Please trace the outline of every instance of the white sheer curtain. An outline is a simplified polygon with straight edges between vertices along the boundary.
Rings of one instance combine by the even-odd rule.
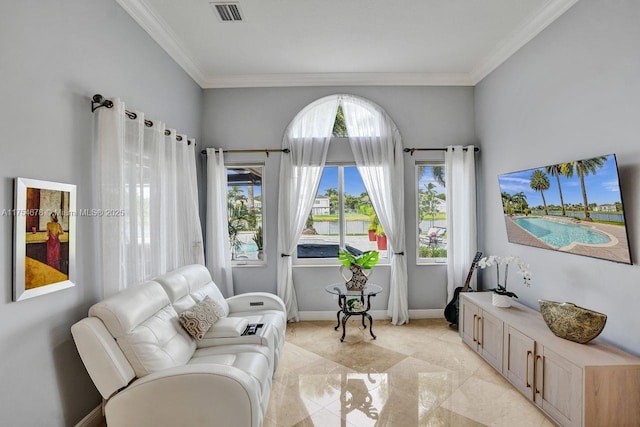
[[[214,281],[226,297],[234,296],[232,276],[231,254],[229,244],[228,220],[227,181],[227,174],[224,162],[223,149],[207,148],[207,205],[206,240],[207,244],[206,263]]]
[[[113,99],[113,108],[100,108],[97,113],[96,130],[96,159],[98,204],[95,212],[100,221],[99,240],[100,277],[103,285],[103,296],[107,297],[129,286],[182,265],[192,263],[204,263],[202,236],[198,211],[197,188],[195,172],[195,152],[193,144],[189,145],[184,135],[181,142],[176,141],[175,130],[170,130],[171,136],[165,136],[165,124],[155,120],[150,127],[145,125],[143,113],[135,112],[135,119],[129,118],[125,112],[125,105],[118,99]]]
[[[337,111],[338,103],[338,96],[330,96],[322,99],[308,106],[295,117],[285,131],[282,148],[291,150],[288,154],[282,154],[280,168],[278,242],[278,252],[280,256],[278,263],[278,277],[277,292],[286,304],[288,321],[299,321],[296,294],[292,274],[292,256],[296,248],[297,242],[313,204],[325,162],[328,148]]]
[[[445,154],[446,196],[448,204],[447,225],[448,256],[447,273],[447,301],[451,300],[455,287],[462,286],[477,248],[476,205],[475,147],[471,145],[465,147],[458,145],[456,146],[448,146]]]
[[[390,244],[389,254],[391,266],[390,283],[390,293],[387,312],[395,326],[409,322],[408,301],[405,224],[404,219],[404,161],[400,134],[390,117],[379,107],[370,101],[357,97],[342,95],[342,104],[349,140],[358,169],[380,222]]]

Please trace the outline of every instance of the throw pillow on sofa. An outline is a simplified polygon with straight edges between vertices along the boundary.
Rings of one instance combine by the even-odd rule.
[[[196,340],[201,340],[214,323],[218,320],[219,316],[215,313],[219,310],[214,300],[206,296],[205,299],[188,310],[182,312],[179,316],[179,320],[184,329]]]
[[[213,311],[217,318],[220,318],[227,317],[228,313],[228,306],[227,304],[227,309],[218,301],[207,296],[204,300],[209,300],[210,303],[213,309]],[[226,305],[226,300],[225,303]]]

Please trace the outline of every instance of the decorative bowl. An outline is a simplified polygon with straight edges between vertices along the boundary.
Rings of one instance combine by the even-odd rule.
[[[607,319],[607,315],[568,303],[569,302],[561,303],[543,300],[539,300],[539,304],[542,316],[550,330],[557,336],[561,338],[584,344],[597,337],[603,330]]]

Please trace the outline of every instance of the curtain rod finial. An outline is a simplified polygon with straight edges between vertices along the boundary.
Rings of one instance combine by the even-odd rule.
[[[113,106],[113,102],[104,98],[101,94],[94,94],[91,100],[91,104],[92,112],[93,112],[99,108],[102,107],[112,108]]]

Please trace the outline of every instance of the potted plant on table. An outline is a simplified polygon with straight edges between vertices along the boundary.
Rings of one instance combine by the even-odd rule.
[[[490,256],[482,258],[478,262],[477,267],[483,269],[491,266],[496,265],[497,275],[497,285],[494,291],[492,301],[495,306],[506,308],[511,306],[512,298],[519,298],[516,294],[507,290],[507,285],[509,266],[512,263],[517,265],[518,269],[518,274],[522,275],[523,279],[525,285],[530,286],[531,275],[528,264],[525,264],[520,258],[511,256],[511,257]],[[502,285],[500,279],[500,266],[504,266],[504,277]]]
[[[356,256],[344,249],[341,249],[338,254],[338,259],[341,263],[340,272],[342,275],[343,267],[348,267],[352,274],[351,278],[347,280],[343,273],[347,290],[363,290],[372,269],[377,263],[379,258],[379,251],[364,251],[361,256]],[[366,269],[369,273],[365,273]]]

